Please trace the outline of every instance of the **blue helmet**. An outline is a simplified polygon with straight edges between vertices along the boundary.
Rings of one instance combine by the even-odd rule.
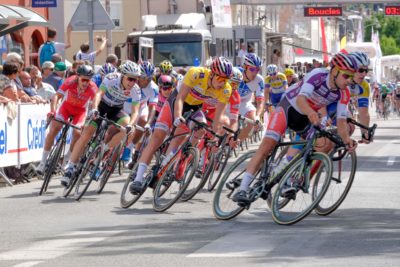
[[[145,61],[140,64],[141,75],[142,77],[151,78],[154,76],[155,68],[153,64],[148,61]]]
[[[352,56],[355,60],[357,65],[357,69],[363,66],[368,67],[370,63],[370,61],[367,54],[363,52],[353,52],[348,54],[350,55],[348,56]]]
[[[260,58],[254,53],[249,53],[245,55],[243,65],[251,66],[252,67],[256,67],[258,68],[262,66],[262,62]]]
[[[103,76],[104,76],[110,73],[113,73],[117,71],[116,67],[115,67],[110,63],[104,63],[106,64],[102,65],[98,71],[98,73]]]

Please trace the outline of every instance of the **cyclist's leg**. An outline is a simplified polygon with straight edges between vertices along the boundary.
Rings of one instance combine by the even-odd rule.
[[[91,138],[95,132],[97,127],[97,123],[91,123],[87,125],[86,125],[80,137],[79,138],[76,142],[72,151],[67,167],[68,168],[69,166],[74,167],[83,153],[85,149]]]
[[[256,110],[256,109],[252,103],[250,102],[246,102],[248,103],[241,103],[240,106],[240,114],[243,116],[252,120],[255,120]],[[242,140],[246,139],[248,137],[254,126],[251,124],[247,124],[241,131],[239,135],[239,139]]]

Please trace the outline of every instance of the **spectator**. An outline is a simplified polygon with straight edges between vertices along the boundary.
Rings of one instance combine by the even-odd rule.
[[[76,55],[76,59],[79,60],[88,60],[92,66],[94,64],[96,56],[100,54],[104,49],[106,46],[107,40],[105,37],[101,37],[97,40],[101,40],[102,42],[100,46],[96,51],[90,52],[89,53],[90,47],[88,43],[85,43],[80,46],[80,50]]]
[[[118,65],[118,60],[119,60],[117,56],[114,54],[109,54],[106,59],[106,63],[110,63],[111,64],[115,67],[119,66]]]
[[[54,63],[50,61],[47,61],[43,63],[42,68],[43,75],[42,76],[44,81],[50,74],[52,74],[54,70]]]
[[[53,87],[49,84],[42,81],[42,76],[40,70],[36,67],[35,67],[31,69],[30,74],[32,82],[32,85],[35,89],[38,95],[48,102],[50,102],[55,93],[56,93]]]
[[[247,54],[246,45],[243,41],[240,45],[240,50],[238,52],[238,65],[242,66],[243,65],[243,61],[246,54]]]
[[[19,67],[17,63],[11,62],[6,62],[3,66],[3,70],[1,75],[0,73],[0,95],[2,96],[1,101],[4,103],[8,103],[6,102],[13,101],[18,102],[19,98],[17,92],[17,88],[14,81],[16,78],[18,73],[18,69]]]
[[[63,61],[63,59],[61,55],[57,53],[53,54],[51,58],[51,63],[52,61],[55,65],[58,61],[59,62]]]
[[[7,54],[6,58],[6,62],[13,63],[17,64],[18,68],[18,73],[19,73],[23,70],[24,66],[24,62],[19,54],[14,52],[11,52]],[[22,84],[19,78],[19,76],[18,74],[14,81],[17,88],[17,89],[22,90]]]
[[[69,77],[77,74],[76,72],[78,67],[81,65],[85,65],[85,62],[81,60],[77,60],[79,61],[74,61],[71,67],[67,71],[66,77]]]
[[[41,96],[39,96],[36,90],[32,85],[31,80],[32,82],[30,74],[25,71],[22,71],[20,74],[20,79],[22,83],[23,87],[23,91],[30,97],[30,101],[27,102],[37,103],[37,104],[41,103],[45,103],[48,101],[44,100]]]
[[[57,36],[57,31],[54,29],[48,28],[47,35],[47,42],[43,44],[39,47],[38,56],[39,54],[39,65],[42,66],[45,61],[51,61],[52,59],[52,55],[56,53],[61,54],[63,53],[65,49],[67,49],[72,46],[71,45],[70,38],[72,29],[71,25],[68,25],[67,30],[67,43],[63,43],[57,42],[55,40]]]
[[[54,70],[55,71],[51,74],[45,79],[43,81],[50,84],[53,88],[57,91],[59,87],[62,83],[65,76],[66,66],[64,62],[57,62],[55,65]]]

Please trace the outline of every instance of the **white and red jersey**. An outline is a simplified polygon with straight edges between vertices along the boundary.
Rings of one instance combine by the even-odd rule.
[[[297,96],[302,95],[306,97],[308,103],[312,109],[316,111],[333,103],[337,102],[337,118],[347,118],[347,109],[350,99],[350,92],[348,88],[341,90],[336,89],[332,90],[329,85],[330,70],[323,68],[318,68],[307,74],[301,82],[293,85],[287,89],[285,95],[289,102],[299,113],[304,115],[299,108],[296,102]]]
[[[78,90],[78,76],[74,75],[66,79],[57,91],[57,92],[64,96],[62,104],[78,110],[86,110],[87,104],[94,99],[98,88],[94,82],[90,81],[87,88],[83,90]]]

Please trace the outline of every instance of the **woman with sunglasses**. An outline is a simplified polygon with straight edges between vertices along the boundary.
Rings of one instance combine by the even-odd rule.
[[[255,121],[260,121],[260,117],[263,112],[264,98],[264,80],[262,76],[258,74],[262,65],[262,61],[256,54],[252,53],[247,53],[244,58],[243,69],[243,81],[239,84],[238,90],[241,100],[239,110],[240,115]],[[253,128],[253,124],[249,124],[241,130],[239,135],[239,139],[242,140],[246,139]],[[255,95],[256,103],[256,107],[252,104],[253,95]]]
[[[278,72],[278,68],[275,64],[271,64],[267,66],[267,75],[265,79],[265,95],[267,100],[271,103],[273,107],[276,107],[279,103],[283,95],[283,94],[288,87],[288,82],[286,77],[284,73]]]
[[[168,75],[161,75],[159,79],[158,80],[159,92],[158,97],[158,101],[157,103],[155,116],[157,119],[159,115],[163,106],[167,100],[168,98],[175,89],[175,85],[174,81],[172,77]]]
[[[232,73],[232,65],[228,60],[223,57],[214,59],[209,69],[202,67],[192,67],[185,76],[180,88],[172,93],[165,103],[160,113],[155,126],[154,131],[148,145],[144,150],[139,160],[138,168],[134,182],[130,185],[130,192],[133,194],[138,194],[142,192],[144,188],[143,184],[144,174],[154,154],[174,126],[177,127],[176,134],[184,131],[180,125],[186,123],[183,114],[188,111],[193,110],[195,111],[192,118],[206,123],[206,119],[201,111],[202,104],[208,99],[215,100],[216,106],[215,119],[213,125],[213,130],[219,133],[221,126],[221,119],[231,94],[231,88],[227,81]],[[168,148],[167,155],[182,143],[185,138],[175,138],[171,142]],[[200,131],[195,134],[196,139],[200,139],[205,131]],[[191,122],[188,127],[192,127]]]
[[[88,103],[94,99],[98,89],[94,82],[90,81],[94,73],[92,67],[88,65],[80,65],[77,70],[77,75],[74,75],[66,79],[53,97],[51,104],[51,110],[48,115],[49,118],[54,116],[57,120],[68,121],[68,117],[73,117],[72,124],[78,127],[83,125],[86,116]],[[37,166],[36,171],[39,175],[43,175],[46,161],[52,147],[55,138],[63,126],[60,122],[53,120],[50,125],[50,130],[46,137],[42,158],[40,164]],[[74,128],[73,132],[73,136],[70,148],[70,152],[74,149],[76,141],[79,139],[80,131]],[[56,107],[61,99],[62,103],[56,113]]]
[[[71,178],[75,171],[75,166],[99,124],[101,123],[101,119],[96,119],[98,115],[107,117],[107,119],[111,120],[120,125],[129,128],[135,123],[139,111],[140,93],[140,89],[137,85],[137,80],[140,75],[140,69],[138,65],[131,61],[126,61],[120,68],[121,73],[111,73],[105,76],[92,104],[92,109],[89,114],[92,119],[87,124],[82,134],[72,152],[70,160],[66,166],[66,170],[61,180],[62,186],[68,186]],[[125,128],[121,128],[111,139],[105,146],[105,151],[110,150],[123,139],[126,133]],[[131,112],[131,117],[123,111],[123,104],[130,98],[132,99]]]
[[[311,124],[318,125],[321,123],[318,110],[334,102],[338,102],[336,115],[337,119],[338,133],[350,150],[354,150],[356,146],[356,142],[350,138],[347,126],[347,107],[350,97],[348,86],[351,82],[356,70],[356,64],[353,58],[342,53],[338,53],[333,56],[330,62],[331,69],[320,68],[315,69],[306,75],[303,81],[289,88],[276,108],[271,114],[265,135],[259,148],[249,163],[247,167],[240,186],[240,190],[233,196],[233,201],[243,204],[250,204],[247,193],[249,185],[264,159],[268,156],[279,141],[281,136],[285,133],[287,126],[298,133],[306,133]],[[288,186],[289,191],[294,189]]]

